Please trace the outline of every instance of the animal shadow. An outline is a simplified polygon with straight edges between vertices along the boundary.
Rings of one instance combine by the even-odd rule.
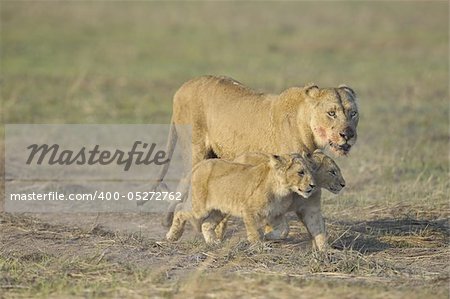
[[[330,222],[328,230],[330,233],[330,243],[333,248],[338,249],[350,249],[358,251],[362,253],[378,252],[392,248],[431,247],[436,247],[447,246],[449,239],[449,223],[448,219],[431,220],[421,220],[406,218],[402,219],[382,219],[370,221],[348,222],[344,221]]]

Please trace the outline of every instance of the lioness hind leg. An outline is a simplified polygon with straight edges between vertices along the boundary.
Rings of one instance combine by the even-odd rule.
[[[203,222],[201,228],[204,238],[206,243],[210,244],[213,243],[217,243],[221,241],[221,240],[222,239],[217,237],[215,229],[221,222],[224,219],[225,215],[221,213],[221,212],[217,210],[213,210]]]
[[[165,227],[171,227],[173,220],[175,211],[179,205],[183,202],[189,197],[189,193],[191,184],[192,171],[187,171],[188,167],[187,165],[184,165],[185,173],[183,177],[180,181],[177,187],[177,193],[181,193],[181,201],[176,201],[171,203],[162,221],[162,225]],[[192,147],[192,160],[190,166],[190,168],[208,157],[208,155],[213,155],[207,150],[206,145],[200,143]],[[201,137],[192,135],[192,140],[197,139]],[[191,149],[191,142],[189,139],[188,145]],[[186,141],[183,141],[183,147],[186,147]],[[187,134],[183,134],[184,137]],[[186,150],[183,151],[186,152]]]
[[[177,241],[181,236],[183,234],[186,221],[193,217],[192,213],[187,211],[182,210],[182,205],[181,203],[178,207],[177,205],[177,211],[175,212],[173,222],[170,228],[170,229],[166,235],[166,239],[169,241]]]
[[[180,192],[181,194],[181,198],[180,196],[181,201],[175,201],[171,202],[165,215],[162,221],[162,225],[165,227],[170,227],[172,224],[174,216],[174,214],[176,210],[178,205],[182,204],[185,200],[188,194],[189,188],[190,186],[191,174],[186,174],[180,181],[177,187],[177,193]]]
[[[177,202],[171,202],[169,206],[166,214],[165,214],[163,219],[161,223],[164,227],[169,227],[172,225],[174,217],[174,211],[176,210],[176,206],[181,203]]]

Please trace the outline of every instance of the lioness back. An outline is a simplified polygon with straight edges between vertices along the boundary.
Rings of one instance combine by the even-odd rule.
[[[253,153],[247,153],[240,155],[233,160],[234,162],[246,164],[255,165],[269,161],[270,157],[270,155],[269,154],[261,153],[257,153],[251,152]]]
[[[198,145],[202,144],[200,152],[211,150],[219,157],[231,160],[240,154],[247,152],[279,153],[298,152],[306,148],[310,151],[328,146],[337,153],[345,155],[356,141],[356,126],[358,122],[358,118],[355,93],[350,88],[346,87],[320,89],[316,86],[294,87],[288,89],[277,95],[261,93],[247,87],[235,80],[225,77],[204,76],[189,81],[181,86],[174,96],[174,109],[173,120],[175,124],[191,124],[193,128],[193,137]]]
[[[259,97],[263,98],[264,94],[248,87],[237,81],[232,78],[224,76],[214,76],[209,75],[205,76],[198,77],[188,81],[181,86],[177,93],[182,93],[188,91],[189,94],[196,94],[205,93],[205,92],[209,95],[219,96],[219,99],[223,99],[223,96],[231,97],[231,99],[237,99],[242,100],[249,99],[253,99]],[[203,96],[201,100],[205,100]],[[207,102],[203,102],[204,104]]]
[[[250,147],[247,151],[253,151],[275,153],[276,145],[269,142],[265,138],[261,139],[260,136],[268,136],[267,127],[272,121],[271,108],[274,98],[273,96],[257,92],[230,78],[222,77],[205,76],[188,81],[175,94],[173,108],[174,118],[178,124],[189,124],[193,125],[194,138],[202,136],[205,148],[211,148],[218,157],[232,160],[236,155],[244,152],[244,148],[240,149],[240,147],[228,142],[227,143],[220,141],[228,138],[230,134],[235,136],[235,140],[246,140]]]

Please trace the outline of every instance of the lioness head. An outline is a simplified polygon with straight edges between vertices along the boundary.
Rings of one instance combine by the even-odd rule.
[[[283,155],[279,156],[275,155],[271,155],[269,164],[275,171],[275,178],[278,182],[278,188],[281,194],[291,191],[297,193],[307,199],[316,189],[316,184],[312,173],[306,161],[299,155],[295,154],[290,155]]]
[[[318,88],[315,84],[305,87],[306,98],[312,109],[310,109],[310,126],[312,130],[316,144],[321,148],[329,148],[335,155],[347,155],[351,148],[356,143],[357,137],[357,128],[359,116],[355,92],[349,87],[342,85],[337,88]]]
[[[345,181],[338,166],[335,161],[325,154],[320,150],[317,150],[312,154],[307,156],[307,161],[311,163],[310,166],[314,174],[317,183],[319,188],[324,188],[337,195],[345,186]]]

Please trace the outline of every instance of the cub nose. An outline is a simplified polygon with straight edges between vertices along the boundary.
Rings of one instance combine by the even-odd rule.
[[[314,184],[310,184],[308,185],[312,188],[315,188],[315,185]]]
[[[346,140],[348,140],[354,137],[354,132],[352,128],[348,127],[344,129],[344,131],[339,133],[339,135],[345,139]]]
[[[340,183],[341,187],[344,188],[345,187],[345,183]]]

